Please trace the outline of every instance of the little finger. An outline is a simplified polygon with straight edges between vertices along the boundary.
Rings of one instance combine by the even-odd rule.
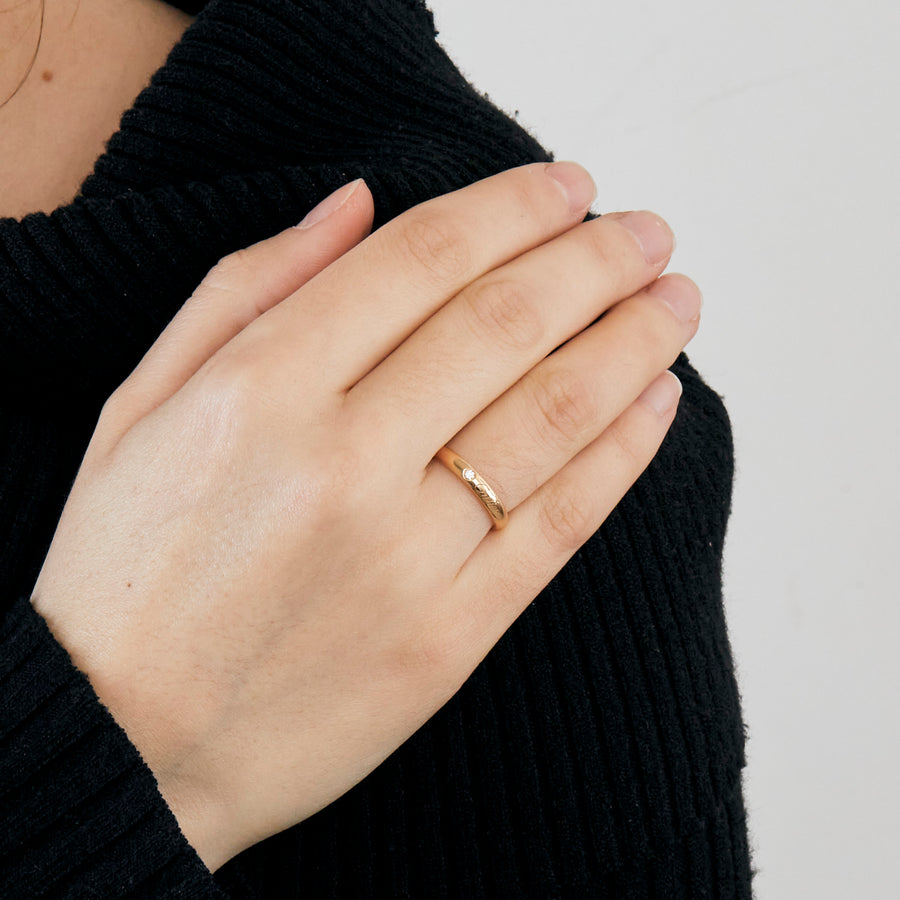
[[[473,669],[523,611],[581,547],[596,532],[655,455],[674,418],[681,391],[681,384],[674,374],[666,370],[603,433],[580,452],[554,476],[517,507],[506,528],[487,535],[463,565],[447,598],[446,619],[451,641],[468,656],[468,665]]]

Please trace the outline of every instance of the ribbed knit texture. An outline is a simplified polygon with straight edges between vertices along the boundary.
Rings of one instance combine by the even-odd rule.
[[[536,140],[473,88],[437,44],[432,14],[420,0],[216,0],[200,8],[199,16],[123,120],[76,202],[51,214],[0,220],[0,523],[0,602],[0,897],[467,898],[749,898],[751,873],[741,782],[745,740],[721,597],[721,559],[731,496],[732,444],[723,403],[681,355],[674,368],[685,386],[676,421],[653,463],[603,526],[515,623],[451,701],[364,781],[314,817],[250,849],[211,876],[184,840],[139,755],[27,601],[103,401],[127,374],[217,259],[294,223],[330,191],[363,176],[375,197],[375,228],[414,205],[513,166],[553,158]]]
[[[212,883],[192,848],[181,839],[177,824],[159,797],[153,777],[128,739],[98,701],[88,681],[69,662],[66,653],[50,636],[46,625],[24,598],[6,614],[2,636],[4,655],[0,661],[2,745],[0,749],[0,788],[4,813],[0,844],[0,858],[11,861],[0,869],[0,896],[5,898],[46,896],[97,897],[225,897]]]

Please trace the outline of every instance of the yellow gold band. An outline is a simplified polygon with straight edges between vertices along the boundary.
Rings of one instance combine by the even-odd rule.
[[[446,446],[437,451],[435,458],[439,460],[462,481],[467,484],[473,493],[480,501],[491,518],[494,529],[499,530],[506,526],[508,519],[508,514],[494,491],[469,463]]]

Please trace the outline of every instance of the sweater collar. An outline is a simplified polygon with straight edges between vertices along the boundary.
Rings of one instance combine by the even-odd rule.
[[[528,134],[473,89],[437,43],[432,13],[418,0],[210,0],[127,112],[74,202],[51,213],[0,220],[0,367],[5,368],[4,391],[27,400],[58,405],[102,401],[125,377],[210,268],[222,255],[269,236],[298,220],[330,191],[357,177],[365,178],[375,198],[375,228],[413,205],[502,170],[551,156]]]
[[[276,170],[282,167],[373,162],[407,149],[427,160],[441,143],[459,142],[460,98],[473,92],[436,42],[433,15],[421,0],[210,0],[128,111],[81,189],[80,197],[98,198],[189,181],[211,181],[226,175]],[[424,92],[422,80],[426,72],[431,83]],[[428,115],[442,108],[449,116]],[[415,120],[425,114],[419,129]]]

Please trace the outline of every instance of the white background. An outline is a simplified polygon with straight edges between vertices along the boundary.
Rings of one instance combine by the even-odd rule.
[[[899,898],[896,858],[900,837],[900,780],[897,773],[900,610],[900,446],[898,226],[900,143],[900,5],[894,0],[756,0],[752,2],[545,0],[430,0],[442,45],[468,79],[561,159],[575,159],[590,169],[600,189],[595,211],[650,207],[670,221],[679,245],[669,270],[686,272],[702,287],[705,302],[701,332],[688,349],[693,363],[725,400],[735,432],[738,477],[726,545],[726,608],[749,736],[745,784],[759,900]]]

